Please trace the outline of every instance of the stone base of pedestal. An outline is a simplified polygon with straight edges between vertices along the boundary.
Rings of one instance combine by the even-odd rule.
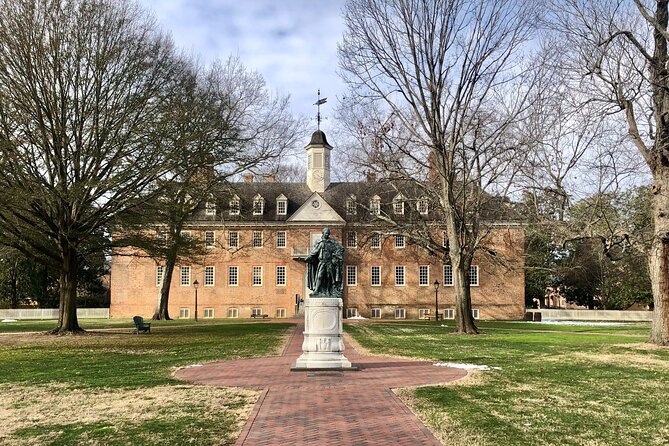
[[[342,318],[342,298],[310,298],[305,301],[304,309],[305,319],[304,341],[302,346],[303,352],[291,369],[295,371],[304,370],[357,370],[344,355],[344,345],[342,335],[343,331]]]

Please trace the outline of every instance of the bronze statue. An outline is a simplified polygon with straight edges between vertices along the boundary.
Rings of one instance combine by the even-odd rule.
[[[321,240],[318,241],[307,258],[308,272],[308,288],[313,291],[310,297],[330,297],[341,298],[343,295],[343,272],[344,250],[343,246],[335,240],[330,238],[330,232],[329,228],[323,228]]]

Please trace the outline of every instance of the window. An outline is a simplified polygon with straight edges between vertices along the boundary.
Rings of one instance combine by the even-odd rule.
[[[372,234],[370,241],[370,244],[371,248],[378,249],[381,247],[381,238],[380,234]]]
[[[276,247],[279,248],[286,248],[286,232],[284,231],[278,231],[276,234]]]
[[[404,286],[405,284],[405,267],[403,266],[396,266],[395,269],[395,286]]]
[[[277,199],[277,215],[287,215],[287,199],[282,193]]]
[[[264,211],[264,198],[259,194],[254,197],[253,204],[253,215],[263,215]]]
[[[405,310],[404,308],[396,308],[395,311],[395,318],[398,319],[405,319],[406,315]]]
[[[419,319],[426,319],[430,314],[430,309],[425,308],[421,308],[420,310],[419,308]]]
[[[276,311],[276,318],[285,318],[286,316],[286,309],[284,308],[277,308]]]
[[[253,286],[262,286],[262,266],[253,266],[252,273],[252,282]]]
[[[251,313],[252,316],[261,316],[262,314],[262,309],[260,308],[252,308]]]
[[[205,266],[204,273],[204,286],[214,286],[215,282],[215,267],[213,266]]]
[[[357,211],[357,204],[355,195],[350,195],[347,200],[346,203],[346,213],[349,215],[356,215]]]
[[[443,286],[453,286],[453,280],[452,265],[448,264],[443,266]]]
[[[346,270],[347,284],[349,286],[356,286],[357,284],[357,266],[348,265]]]
[[[426,198],[422,198],[417,201],[416,207],[419,214],[423,215],[427,215],[428,213],[428,202]]]
[[[373,215],[379,215],[380,213],[380,197],[376,196],[374,196],[370,201],[370,213]]]
[[[228,234],[228,243],[230,248],[238,248],[239,246],[239,233],[236,231],[229,231]]]
[[[205,204],[205,215],[210,215],[208,216],[216,215],[216,204],[214,201],[210,201],[208,200]]]
[[[227,317],[230,318],[238,318],[238,309],[236,308],[228,308],[227,313]]]
[[[346,247],[349,248],[353,248],[357,247],[357,232],[353,231],[348,231],[347,234],[346,243]]]
[[[208,248],[213,248],[215,244],[215,232],[213,231],[206,231],[205,234],[205,246]]]
[[[166,243],[167,239],[167,233],[164,231],[158,231],[157,234],[157,241],[161,243]]]
[[[189,319],[190,317],[190,309],[188,308],[180,308],[179,314],[179,318],[182,319]]]
[[[181,266],[180,271],[180,285],[183,286],[190,286],[190,266]]]
[[[419,268],[419,286],[428,286],[429,284],[429,266],[427,265],[420,265]]]
[[[381,267],[379,266],[372,266],[371,269],[371,286],[380,286],[381,284]]]
[[[255,248],[259,248],[263,246],[263,235],[262,231],[253,231],[253,236],[252,241],[254,249]]]
[[[346,318],[358,317],[358,313],[357,308],[347,308],[346,311]]]
[[[403,215],[404,213],[404,197],[400,194],[394,198],[393,201],[393,209],[395,214],[398,215]]]
[[[228,269],[228,285],[231,286],[238,286],[238,267],[236,266],[229,266]]]
[[[206,318],[214,318],[214,309],[212,308],[204,308],[204,313],[203,317]]]
[[[381,309],[379,308],[372,308],[371,311],[371,318],[381,318]]]
[[[276,269],[276,285],[279,286],[285,286],[286,284],[286,266],[277,266]]]
[[[240,201],[238,196],[233,196],[229,203],[229,214],[232,215],[239,215],[240,213]]]
[[[472,317],[475,319],[479,319],[479,315],[480,315],[479,309],[472,309]]]
[[[442,247],[447,248],[449,247],[449,241],[448,236],[446,231],[442,231]]]
[[[165,267],[162,265],[160,265],[156,267],[156,286],[162,286],[164,278]]]
[[[400,249],[405,247],[405,237],[402,235],[396,235],[395,238],[395,248],[400,248]]]
[[[180,236],[183,238],[190,238],[191,236],[191,231],[189,230],[184,230],[180,231]]]
[[[479,275],[478,266],[476,265],[470,265],[469,272],[469,282],[470,286],[478,286],[479,284]]]
[[[444,312],[444,319],[455,319],[455,313],[454,309],[445,309]]]

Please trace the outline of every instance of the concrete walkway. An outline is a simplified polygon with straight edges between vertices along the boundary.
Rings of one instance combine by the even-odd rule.
[[[301,353],[304,325],[300,324],[295,329],[282,356],[216,362],[197,367],[182,369],[175,374],[178,379],[201,384],[263,388],[263,392],[237,442],[238,446],[287,445],[441,445],[432,434],[392,392],[393,388],[445,383],[464,377],[464,370],[433,366],[431,362],[406,360],[394,358],[362,356],[346,343],[345,355],[360,371],[333,371],[291,372],[290,367]]]

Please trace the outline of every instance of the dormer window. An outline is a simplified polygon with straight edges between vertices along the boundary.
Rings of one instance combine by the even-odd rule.
[[[380,215],[380,201],[381,201],[379,196],[376,195],[371,198],[370,203],[370,213],[373,215]]]
[[[229,207],[230,211],[229,210],[230,215],[239,215],[240,213],[240,202],[239,197],[235,195],[236,196],[233,196],[229,203]]]
[[[212,216],[216,215],[216,204],[213,198],[213,197],[210,196],[206,202],[205,205],[205,215]]]
[[[427,199],[423,197],[424,198],[419,199],[416,206],[417,206],[417,211],[422,215],[427,215],[428,213],[428,203]]]
[[[346,213],[349,215],[356,215],[357,211],[357,205],[356,196],[354,195],[349,195],[346,202]]]
[[[287,215],[287,198],[282,194],[277,198],[276,205],[276,211],[277,215]]]
[[[253,202],[253,215],[263,215],[264,211],[264,198],[259,194],[258,194],[254,197]]]
[[[405,198],[402,194],[398,194],[393,200],[393,205],[394,213],[397,215],[403,215],[404,213],[404,202]]]

